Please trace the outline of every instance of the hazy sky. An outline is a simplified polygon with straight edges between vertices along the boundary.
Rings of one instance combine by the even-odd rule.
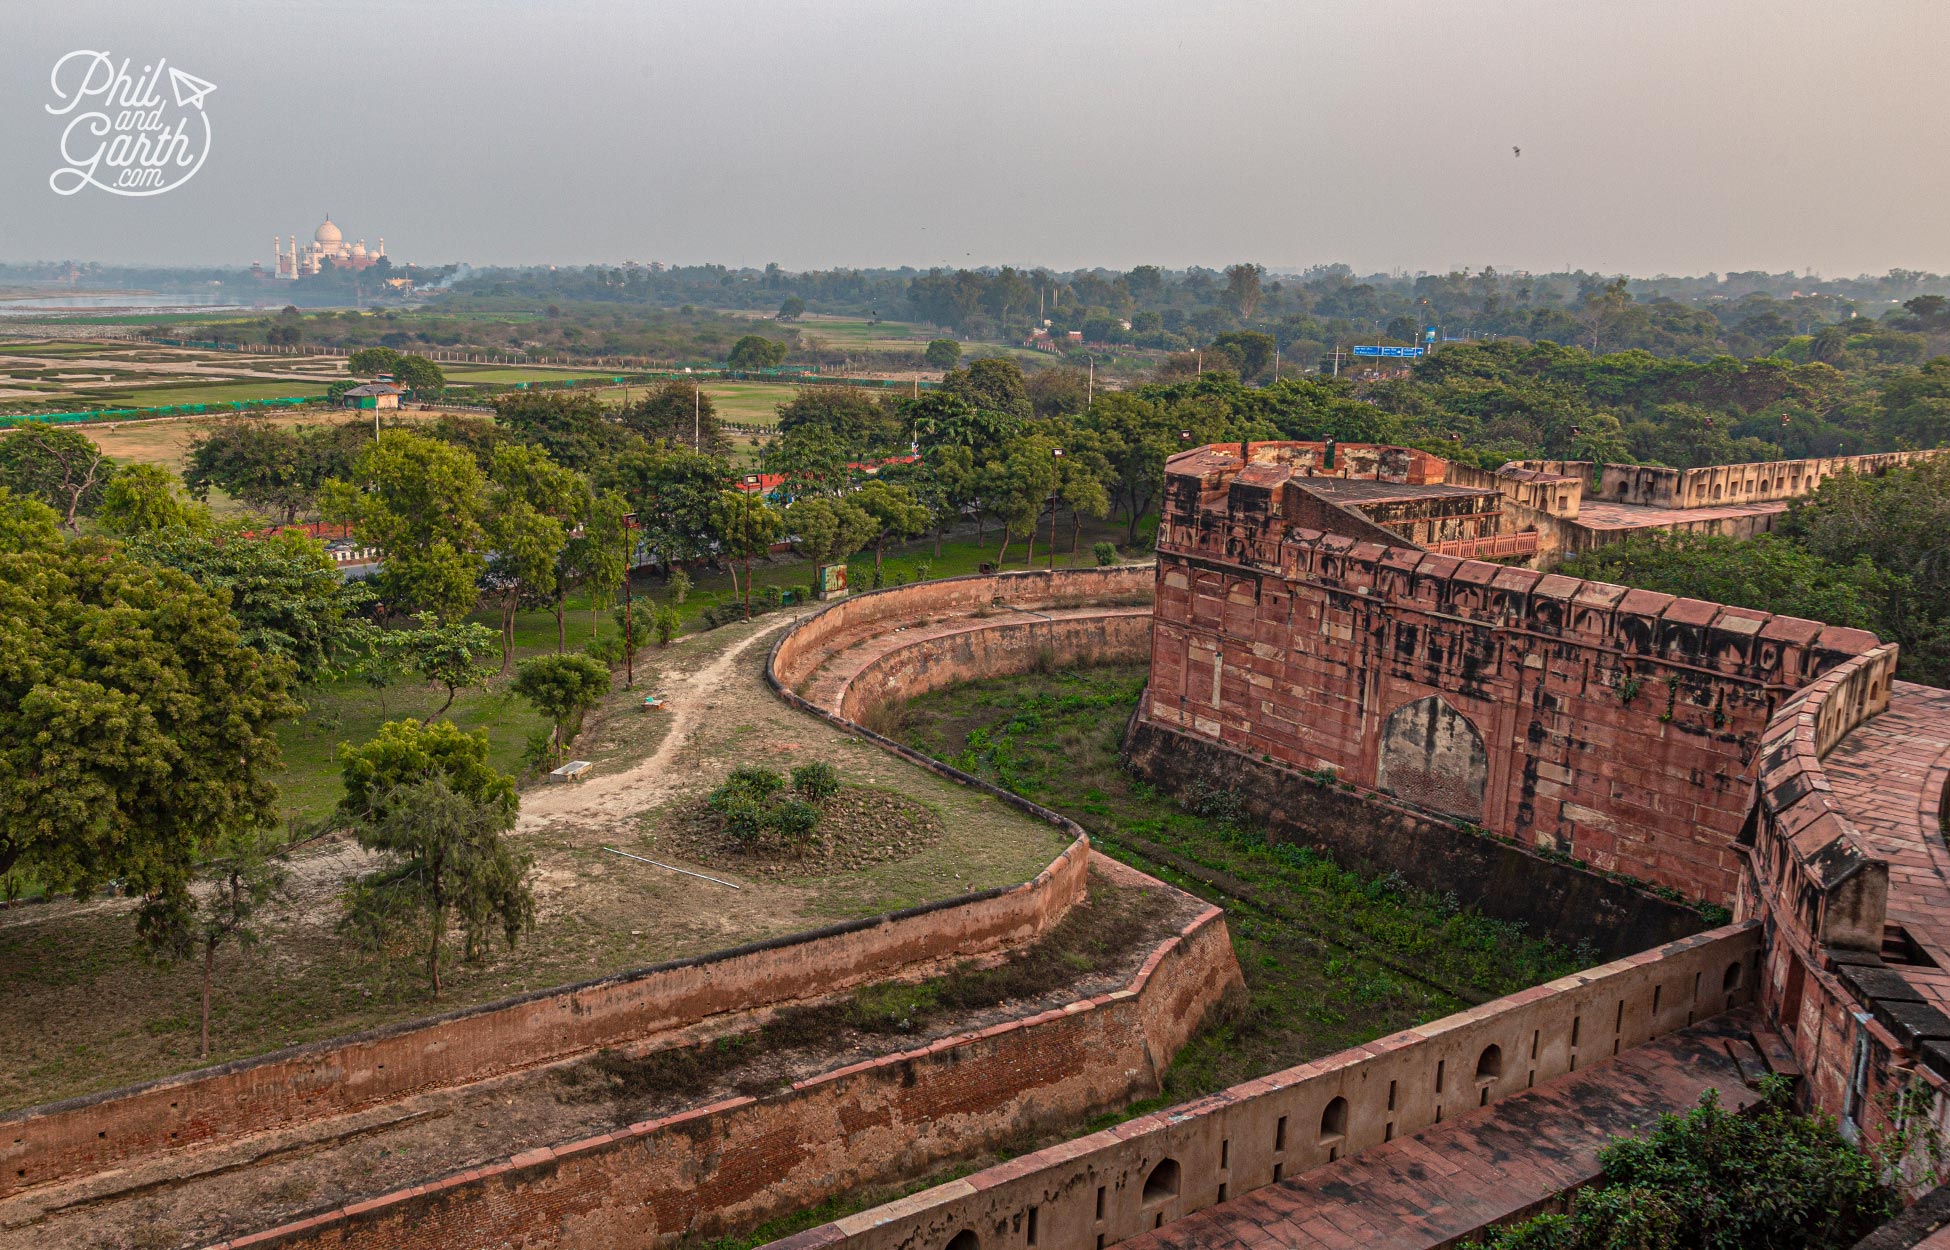
[[[910,264],[1215,265],[1250,258],[1280,269],[1341,260],[1364,270],[1574,266],[1639,274],[1794,268],[1844,275],[1899,266],[1950,272],[1949,5],[1940,0],[1564,3],[1428,0],[1416,4],[1151,0],[704,0],[0,0],[0,260],[85,258],[166,263],[269,263],[271,234],[308,236],[327,211],[350,238],[383,236],[396,259],[434,263],[779,262],[790,268]],[[144,200],[49,189],[63,119],[46,114],[51,66],[65,52],[84,48],[170,63],[212,82],[208,164],[181,188]]]

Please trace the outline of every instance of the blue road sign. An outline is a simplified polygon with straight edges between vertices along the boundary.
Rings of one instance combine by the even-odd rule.
[[[1352,351],[1353,356],[1363,357],[1414,358],[1424,354],[1423,347],[1383,346],[1353,346]]]

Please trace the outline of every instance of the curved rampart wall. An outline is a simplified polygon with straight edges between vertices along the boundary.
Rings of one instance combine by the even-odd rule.
[[[1076,840],[1031,881],[876,917],[627,972],[71,1100],[0,1116],[0,1196],[37,1184],[91,1172],[136,1157],[359,1110],[429,1089],[468,1083],[609,1046],[634,1045],[720,1017],[832,994],[901,975],[904,970],[991,952],[1034,940],[1087,892],[1088,845],[1080,830],[1068,826]]]
[[[1013,619],[972,621],[968,627],[896,648],[865,666],[847,681],[836,708],[845,719],[863,722],[877,710],[963,681],[1022,673],[1044,664],[1065,668],[1115,662],[1136,664],[1149,658],[1152,617],[1148,608],[1109,610],[1100,615],[1039,619],[1011,614]]]
[[[1017,608],[1150,605],[1156,572],[1149,564],[1083,569],[1040,570],[961,576],[855,595],[822,609],[784,635],[774,647],[767,672],[777,687],[792,691],[837,651],[842,640],[874,633],[878,625],[907,623],[948,614],[970,613],[997,607]]]
[[[1851,732],[1889,707],[1898,649],[1888,644],[1854,658],[1824,675],[1783,706],[1767,726],[1747,833],[1748,859],[1735,914],[1766,920],[1769,937],[1760,992],[1762,1009],[1780,1031],[1806,1076],[1808,1098],[1866,1141],[1882,1141],[1904,1130],[1889,1114],[1912,1080],[1934,1091],[1926,1112],[1940,1141],[1950,1130],[1950,1045],[1950,1019],[1924,999],[1907,978],[1883,960],[1891,866],[1836,801],[1822,759]],[[1905,1186],[1913,1188],[1926,1165],[1904,1171]]]
[[[1159,945],[1127,986],[1040,1013],[821,1074],[760,1100],[744,1096],[571,1143],[534,1150],[436,1181],[224,1243],[220,1250],[321,1245],[337,1250],[446,1250],[450,1247],[519,1245],[530,1250],[599,1246],[654,1247],[720,1235],[844,1194],[926,1175],[949,1161],[1087,1118],[1158,1090],[1164,1066],[1218,1001],[1241,984],[1222,912],[1210,907]]]

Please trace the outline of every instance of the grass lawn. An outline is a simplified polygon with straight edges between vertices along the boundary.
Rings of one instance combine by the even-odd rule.
[[[65,341],[58,340],[45,342],[11,343],[0,343],[0,355],[45,356],[49,357],[93,355],[97,353],[127,350],[137,344],[116,342],[100,343]]]
[[[111,457],[122,463],[156,463],[179,473],[185,466],[188,447],[205,436],[225,417],[198,417],[194,418],[105,423],[86,423],[75,426]],[[360,414],[338,409],[310,408],[289,412],[253,413],[248,419],[286,426],[300,424],[319,425],[371,420],[370,414]],[[415,411],[386,414],[386,421],[418,421],[436,416]]]
[[[1263,831],[1242,824],[1236,799],[1222,794],[1201,795],[1192,811],[1124,773],[1117,758],[1123,730],[1148,675],[1139,664],[985,680],[927,694],[893,713],[881,728],[917,748],[1063,812],[1087,827],[1101,849],[1227,907],[1230,929],[1251,1000],[1235,1017],[1208,1025],[1176,1059],[1156,1107],[1195,1097],[1525,988],[1595,962],[1594,952],[1570,950],[1408,887],[1397,878],[1363,878],[1306,849],[1267,845]]]

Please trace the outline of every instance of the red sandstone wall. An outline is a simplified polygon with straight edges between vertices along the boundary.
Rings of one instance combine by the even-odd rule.
[[[1416,701],[1438,696],[1473,724],[1488,757],[1480,810],[1446,809],[1498,833],[1719,902],[1733,898],[1739,871],[1733,840],[1747,812],[1752,769],[1763,729],[1781,700],[1820,672],[1876,644],[1872,635],[1756,612],[1271,525],[1262,530],[1228,516],[1196,479],[1174,479],[1160,543],[1151,682],[1143,714],[1147,719],[1300,769],[1331,768],[1357,786],[1376,787],[1390,715]]]
[[[812,998],[900,975],[903,969],[988,952],[1032,940],[1061,917],[1087,891],[1088,842],[1081,836],[1033,880],[1019,886],[521,997],[0,1117],[0,1193],[103,1168],[125,1159],[373,1106],[430,1088],[466,1083],[608,1046],[634,1044],[717,1017]]]
[[[1155,575],[1150,565],[1122,565],[1102,568],[968,575],[851,596],[818,612],[787,634],[772,653],[771,668],[775,680],[787,691],[796,687],[833,653],[858,636],[879,632],[882,627],[955,613],[971,612],[998,603],[1022,608],[1048,604],[1134,604],[1149,602]]]
[[[1051,663],[1064,668],[1087,664],[1140,662],[1149,656],[1152,618],[1149,608],[1107,610],[1104,614],[1081,618],[980,620],[953,634],[924,639],[892,651],[862,669],[844,687],[837,707],[842,716],[857,723],[878,707],[911,699],[927,692],[973,679],[1026,672],[1047,657]]]
[[[1350,1154],[1582,1067],[1608,1063],[1617,1053],[1748,1001],[1760,948],[1759,927],[1739,924],[1689,938],[1533,989],[1052,1148],[777,1242],[774,1250],[938,1250],[964,1229],[975,1231],[984,1250],[1028,1247],[1029,1211],[1036,1211],[1037,1250],[1096,1250],[1218,1202],[1221,1184],[1231,1199],[1288,1176]],[[1178,1193],[1147,1204],[1142,1189],[1152,1168],[1168,1157],[1181,1165]],[[1348,1101],[1346,1134],[1322,1139],[1323,1113],[1335,1097]],[[1501,1050],[1501,1076],[1478,1081],[1478,1064],[1491,1044]]]
[[[1128,987],[1045,1013],[823,1074],[768,1099],[739,1098],[555,1148],[530,1151],[501,1163],[226,1243],[224,1249],[311,1246],[381,1250],[401,1248],[662,1246],[680,1236],[709,1237],[866,1186],[893,1183],[1026,1132],[1074,1121],[1158,1089],[1161,1064],[1240,979],[1221,911],[1211,907],[1156,950]]]

